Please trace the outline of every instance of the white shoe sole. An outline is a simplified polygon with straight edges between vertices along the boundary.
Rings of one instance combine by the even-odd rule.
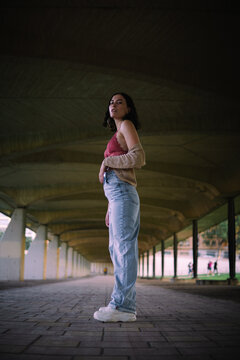
[[[109,311],[109,309],[115,309],[110,307],[111,306],[107,306],[105,307],[100,307],[98,311],[102,312]],[[135,315],[137,315],[137,312],[135,312]]]
[[[104,322],[132,322],[136,321],[136,315],[132,313],[123,312],[117,311],[119,310],[116,310],[112,311],[96,311],[93,316],[96,320]]]

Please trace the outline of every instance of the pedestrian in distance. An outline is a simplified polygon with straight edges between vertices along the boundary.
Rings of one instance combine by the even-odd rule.
[[[214,263],[214,274],[217,275],[218,275],[218,266],[217,259]]]
[[[193,271],[192,263],[190,261],[188,264],[188,275],[191,276]]]
[[[207,275],[212,275],[212,263],[211,259],[208,263],[207,268]]]
[[[130,96],[124,93],[115,93],[110,99],[103,124],[104,127],[108,127],[115,133],[108,143],[104,155],[105,159],[102,162],[99,173],[99,180],[103,185],[105,195],[108,200],[108,208],[105,219],[106,226],[109,228],[109,250],[114,268],[114,278],[115,282],[110,301],[107,307],[102,307],[94,313],[94,319],[105,322],[115,322],[120,321],[125,322],[136,321],[136,292],[135,285],[137,277],[138,259],[138,236],[140,224],[140,203],[138,194],[136,188],[137,183],[134,169],[138,169],[145,165],[145,154],[141,144],[137,131],[140,126],[136,109],[133,101]]]

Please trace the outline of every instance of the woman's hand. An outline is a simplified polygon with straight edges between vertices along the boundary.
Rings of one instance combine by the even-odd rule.
[[[100,168],[99,175],[99,179],[100,183],[103,183],[104,179],[104,175],[105,169],[104,161],[103,161]]]
[[[108,209],[105,217],[105,223],[108,228],[109,226],[109,212]]]

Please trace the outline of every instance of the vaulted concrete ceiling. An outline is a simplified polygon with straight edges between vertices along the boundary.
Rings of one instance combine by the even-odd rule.
[[[193,219],[199,219],[226,203],[228,197],[237,196],[240,192],[239,62],[237,29],[240,15],[223,0],[212,6],[199,1],[194,2],[140,1],[97,0],[93,1],[14,1],[1,7],[0,108],[1,136],[0,151],[1,156],[0,179],[0,211],[10,215],[15,206],[26,207],[29,228],[36,229],[39,224],[47,224],[52,234],[59,234],[61,238],[91,261],[108,261],[108,235],[104,220],[107,205],[98,176],[99,168],[110,133],[101,126],[109,98],[113,92],[122,91],[129,93],[135,101],[142,125],[140,137],[146,153],[147,165],[137,172],[139,194],[141,199],[141,229],[139,239],[139,248],[141,252],[166,239],[174,233],[189,227]]]

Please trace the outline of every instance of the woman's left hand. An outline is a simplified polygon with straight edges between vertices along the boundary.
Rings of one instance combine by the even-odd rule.
[[[104,179],[104,177],[105,167],[104,162],[102,162],[99,173],[99,179],[100,183],[103,183]]]

